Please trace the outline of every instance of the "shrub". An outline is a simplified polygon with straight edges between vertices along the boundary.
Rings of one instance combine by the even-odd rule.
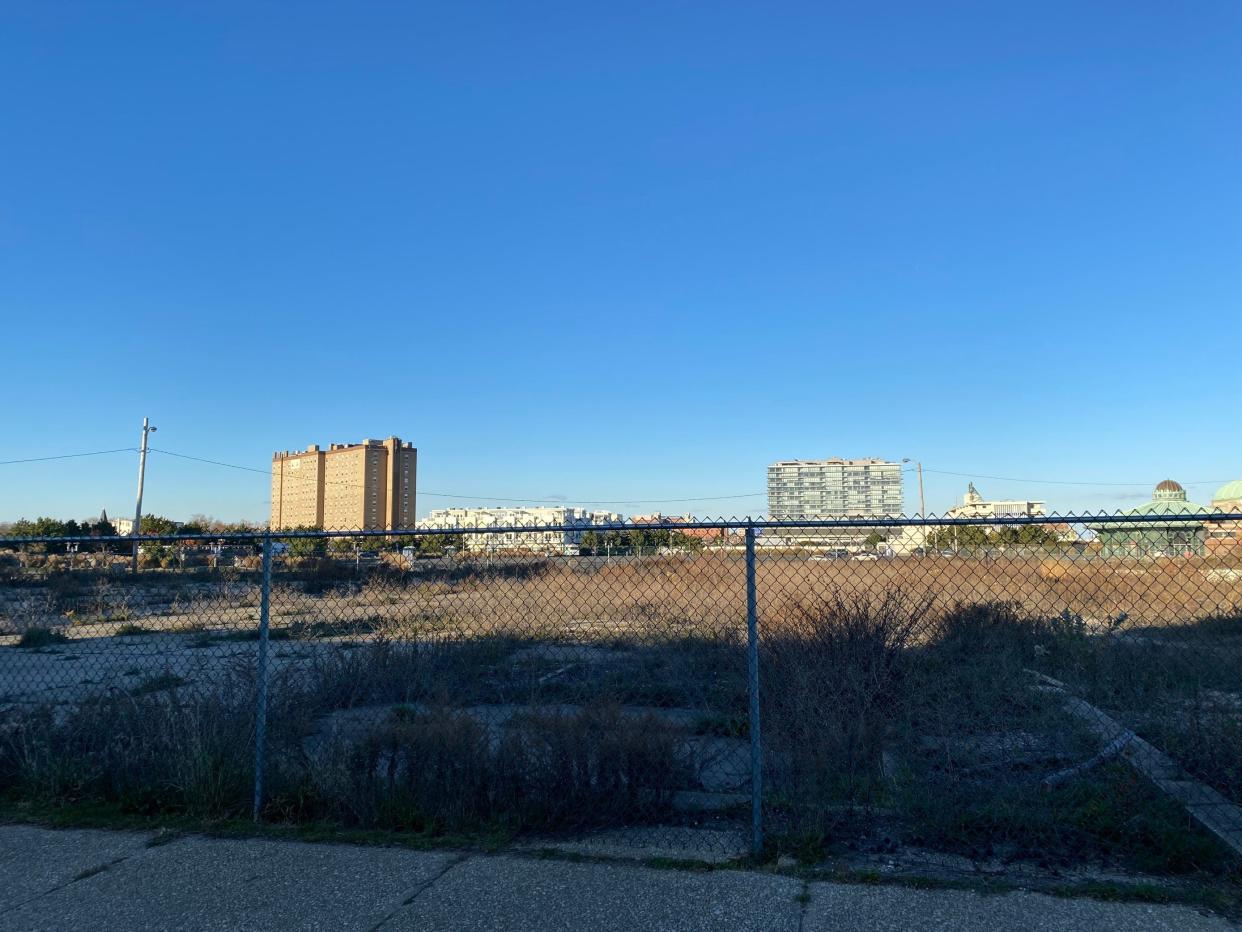
[[[133,811],[185,811],[218,817],[245,813],[252,786],[251,757],[242,750],[252,742],[253,690],[238,680],[211,691],[182,693],[175,702],[165,693],[103,695],[59,713],[50,706],[8,710],[0,728],[0,783],[25,798],[67,801],[86,799],[116,802]]]
[[[978,783],[955,781],[925,787],[911,786],[901,799],[905,838],[913,844],[975,857],[997,855],[1063,865],[1101,856],[1135,870],[1173,874],[1200,872],[1225,873],[1237,867],[1217,839],[1188,825],[1185,811],[1123,763],[1115,761],[1102,766],[1089,777],[1044,792],[1028,783],[1008,782],[981,789]]]
[[[373,730],[350,754],[349,767],[359,799],[369,803],[371,819],[383,825],[425,831],[454,831],[479,826],[493,819],[494,771],[489,751],[488,730],[468,715],[450,710],[409,714],[398,708],[389,722]]]
[[[42,648],[57,644],[68,642],[69,638],[59,630],[41,627],[30,627],[23,632],[16,646],[23,648]]]
[[[512,719],[499,746],[498,764],[502,793],[506,791],[524,824],[553,829],[588,825],[651,821],[669,811],[675,790],[691,785],[691,771],[677,734],[667,722],[655,715],[627,716],[616,705],[592,706],[573,712],[529,711]]]
[[[309,794],[328,815],[355,823],[433,832],[494,828],[541,831],[642,822],[668,815],[673,793],[690,783],[690,771],[675,734],[667,724],[651,717],[624,716],[618,707],[595,707],[573,712],[531,711],[515,716],[497,733],[469,713],[447,707],[424,710],[399,706],[387,721],[375,727],[354,745],[341,741],[308,769]]]
[[[132,690],[132,694],[137,695],[171,691],[186,685],[189,681],[179,675],[167,671],[163,673],[149,675],[143,678]]]
[[[822,807],[828,799],[866,800],[871,796],[885,737],[904,697],[900,688],[909,671],[907,648],[929,625],[930,602],[911,602],[894,592],[874,601],[864,596],[835,595],[822,601],[796,606],[774,634],[764,638],[762,660],[764,732],[788,760],[787,772],[775,775],[802,807]]]
[[[1230,697],[1208,695],[1183,703],[1166,703],[1156,708],[1140,729],[1144,736],[1182,763],[1191,774],[1203,780],[1233,800],[1242,799],[1242,725],[1235,702]]]

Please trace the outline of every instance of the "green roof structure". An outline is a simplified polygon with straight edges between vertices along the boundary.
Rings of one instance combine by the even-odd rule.
[[[1150,501],[1127,511],[1122,515],[1147,516],[1169,516],[1169,521],[1148,521],[1089,526],[1097,533],[1104,555],[1145,557],[1187,555],[1201,555],[1204,551],[1205,534],[1203,521],[1194,517],[1211,510],[1187,500],[1185,489],[1178,483],[1168,478],[1157,485]]]
[[[1227,483],[1219,488],[1212,497],[1213,506],[1221,503],[1242,502],[1242,479],[1238,479]]]

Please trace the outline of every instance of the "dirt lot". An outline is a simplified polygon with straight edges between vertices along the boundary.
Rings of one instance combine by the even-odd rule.
[[[1242,802],[1241,577],[1229,567],[1198,559],[1156,561],[940,558],[849,561],[764,553],[757,572],[765,820],[775,845],[810,856],[848,849],[864,860],[916,849],[996,863],[1039,860],[1177,873],[1222,863],[1218,842],[1188,825],[1187,814],[1115,754],[1095,760],[1110,741],[1068,710],[1070,696],[1169,754],[1186,777]],[[420,826],[420,830],[583,829],[728,839],[728,851],[744,850],[751,792],[744,565],[734,554],[634,559],[427,561],[403,571],[277,564],[270,604],[270,809],[274,817]],[[0,764],[27,794],[54,795],[67,777],[105,797],[225,811],[245,805],[248,762],[235,751],[252,743],[260,591],[254,574],[146,574],[122,580],[81,574],[12,580],[0,590],[0,692],[9,720],[0,730]]]

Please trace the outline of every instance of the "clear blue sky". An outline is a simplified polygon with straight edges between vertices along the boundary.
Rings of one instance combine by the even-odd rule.
[[[422,490],[469,494],[466,500],[422,496],[419,509],[508,498],[659,499],[763,492],[765,464],[784,457],[909,456],[956,473],[1140,485],[1073,486],[977,480],[984,494],[1046,498],[1052,508],[1123,507],[1171,475],[1203,502],[1216,482],[1242,475],[1242,2],[729,3],[248,3],[8,3],[0,14],[0,76],[4,97],[0,169],[0,293],[7,389],[0,460],[135,446],[143,414],[159,426],[156,447],[266,469],[272,450],[398,434],[419,446]],[[135,457],[118,455],[0,467],[0,519],[131,510]],[[266,517],[265,477],[152,455],[147,507],[170,516]],[[761,497],[650,507],[707,514],[759,513]],[[942,511],[964,489],[965,478],[928,473],[928,509]]]

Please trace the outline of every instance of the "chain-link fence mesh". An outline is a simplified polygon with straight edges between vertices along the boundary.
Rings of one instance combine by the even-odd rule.
[[[739,858],[756,848],[814,858],[840,850],[881,853],[903,847],[982,859],[1117,865],[1159,874],[1224,869],[1242,850],[1242,579],[1242,516],[1211,515],[1212,539],[1152,522],[1123,540],[1134,519],[1062,517],[1021,522],[718,522],[601,528],[566,545],[557,529],[475,529],[468,533],[315,533],[152,539],[144,543],[139,574],[129,573],[128,541],[0,541],[0,775],[12,799],[100,799],[142,811],[179,811],[224,818],[257,812],[266,821],[312,821],[449,836],[512,837],[595,852]]]
[[[816,850],[835,844],[882,852],[906,844],[998,862],[1019,859],[1057,865],[1113,863],[1159,873],[1215,869],[1242,851],[1242,550],[1166,547],[1105,552],[1102,546],[1058,543],[1061,520],[1012,534],[956,525],[926,528],[908,556],[813,550],[814,530],[779,528],[760,552],[757,588],[760,600],[766,830],[792,847]]]

